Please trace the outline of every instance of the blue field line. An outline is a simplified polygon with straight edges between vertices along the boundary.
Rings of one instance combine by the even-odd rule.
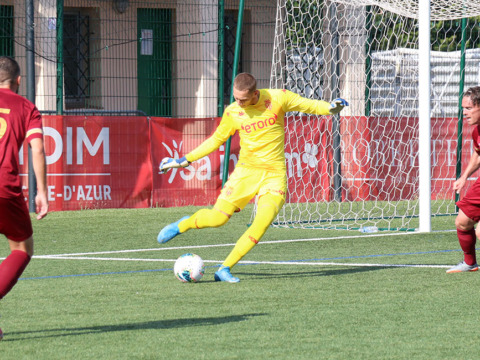
[[[382,254],[366,255],[354,256],[340,257],[324,258],[320,258],[301,260],[287,260],[281,262],[296,262],[319,261],[341,260],[350,259],[368,258],[387,257],[395,256],[416,255],[420,255],[429,254],[442,253],[455,252],[462,251],[459,249],[454,249],[450,250],[442,250],[432,251],[416,252],[404,253]]]
[[[337,257],[296,260],[286,260],[278,261],[279,263],[296,262],[324,261],[354,259],[386,257],[401,256],[418,255],[442,253],[457,252],[462,250],[458,249],[454,249],[452,250],[444,250],[430,251],[416,252],[402,253],[380,254],[353,256]],[[174,268],[164,268],[162,269],[134,270],[130,271],[109,272],[99,273],[72,274],[70,275],[58,275],[35,277],[20,278],[19,280],[35,280],[52,279],[65,278],[80,277],[91,276],[114,275],[128,274],[153,272],[172,271]],[[240,263],[236,266],[255,265],[262,264],[260,262],[250,262],[245,264]],[[213,266],[206,266],[206,268],[215,268],[220,265],[215,265]]]
[[[91,276],[110,275],[129,274],[136,273],[153,272],[168,271],[173,270],[173,268],[170,268],[166,269],[153,269],[143,270],[125,271],[115,272],[93,273],[80,274],[62,275],[57,275],[37,277],[20,278],[19,280],[35,280],[50,279],[63,278],[78,277]]]

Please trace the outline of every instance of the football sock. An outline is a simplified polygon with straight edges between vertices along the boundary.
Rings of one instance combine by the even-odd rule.
[[[259,198],[257,206],[257,213],[252,224],[244,234],[240,238],[237,242],[234,248],[227,257],[221,266],[227,266],[231,268],[236,264],[257,244],[277,215],[283,205],[284,201],[282,197],[268,193]]]
[[[0,299],[4,297],[14,286],[28,264],[31,258],[26,252],[19,250],[13,250],[9,256],[7,256],[0,265]]]
[[[475,249],[476,239],[475,229],[473,228],[467,231],[457,229],[457,236],[459,240],[460,246],[464,253],[464,260],[466,264],[471,265],[476,264],[476,253]]]
[[[178,226],[181,234],[191,229],[200,229],[210,227],[219,227],[225,224],[230,218],[236,209],[236,206],[220,199],[216,203],[213,209],[202,209],[193,214],[191,217],[180,222]]]

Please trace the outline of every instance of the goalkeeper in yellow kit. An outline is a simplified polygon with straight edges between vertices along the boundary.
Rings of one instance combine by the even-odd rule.
[[[254,196],[258,194],[257,214],[248,230],[240,237],[233,249],[215,274],[215,280],[235,283],[241,281],[230,273],[230,269],[242,259],[260,240],[279,212],[285,201],[287,189],[287,180],[284,150],[284,117],[286,112],[292,111],[320,115],[330,115],[339,113],[348,103],[342,99],[336,99],[331,103],[321,100],[307,99],[287,90],[266,89],[256,90],[256,78],[248,73],[241,73],[234,80],[233,94],[236,101],[226,108],[220,123],[213,135],[181,159],[165,158],[160,165],[160,171],[165,172],[172,168],[187,167],[191,162],[201,159],[217,149],[238,130],[240,137],[240,148],[239,159],[235,168],[212,209],[201,209],[189,217],[187,216],[163,228],[158,235],[158,243],[164,243],[191,229],[200,229],[208,227],[218,227],[226,224],[235,211],[244,208]]]

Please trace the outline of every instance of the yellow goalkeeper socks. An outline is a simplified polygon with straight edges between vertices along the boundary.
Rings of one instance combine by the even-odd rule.
[[[227,202],[218,199],[213,209],[202,209],[193,214],[191,217],[180,222],[178,226],[181,234],[191,229],[200,229],[210,227],[219,227],[225,224],[229,219],[236,209],[235,206]]]
[[[262,237],[278,213],[284,202],[282,197],[268,193],[259,198],[258,203],[257,213],[252,224],[249,228],[240,238],[237,242],[234,248],[227,257],[221,266],[226,266],[231,268],[241,260],[258,242]]]

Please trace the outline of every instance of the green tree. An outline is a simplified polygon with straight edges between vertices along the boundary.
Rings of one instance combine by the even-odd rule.
[[[448,21],[439,21],[432,23],[431,38],[432,36],[432,50],[445,51],[456,51],[460,50],[462,33],[461,26],[461,20],[452,20]],[[466,32],[465,31],[466,45],[466,49],[480,48],[480,36],[479,27],[480,17],[475,17],[467,19]]]
[[[397,48],[418,48],[418,20],[391,13],[379,7],[372,6],[373,23],[370,29],[368,29],[373,51],[384,50],[389,50]],[[431,21],[431,36],[432,50],[437,51],[456,51],[460,50],[462,33],[461,20]],[[480,48],[480,31],[479,29],[480,17],[474,17],[467,20],[466,33],[466,49]]]
[[[285,9],[287,13],[287,23],[285,39],[287,43],[287,48],[293,47],[304,46],[310,44],[320,47],[321,41],[322,31],[320,31],[322,24],[322,15],[323,1],[299,0],[286,0]]]

